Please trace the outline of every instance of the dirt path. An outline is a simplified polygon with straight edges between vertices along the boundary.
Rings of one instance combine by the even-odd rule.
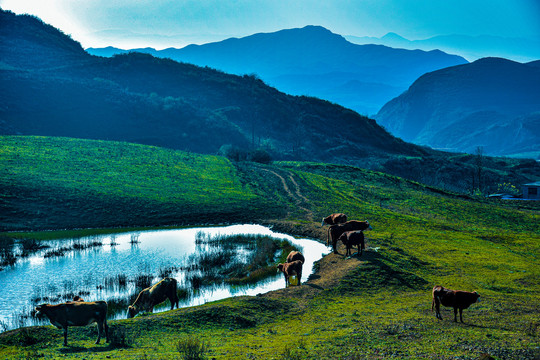
[[[309,204],[309,200],[301,193],[300,187],[294,178],[294,174],[290,171],[286,171],[286,175],[289,180],[294,188],[294,193],[290,188],[285,177],[281,175],[277,172],[272,170],[265,169],[261,169],[279,178],[283,186],[283,189],[287,195],[296,205],[300,209],[306,213],[306,219],[310,220],[314,220],[314,213],[305,205]]]
[[[304,275],[301,286],[293,286],[286,288],[283,279],[283,289],[278,290],[267,293],[261,296],[275,299],[284,298],[293,298],[298,299],[301,304],[307,304],[309,299],[311,299],[323,291],[332,289],[340,282],[343,277],[356,268],[366,262],[366,256],[359,258],[355,257],[349,258],[344,258],[345,251],[345,247],[342,243],[338,243],[338,254],[331,253],[322,258],[318,263],[318,270],[308,278]],[[298,183],[293,172],[285,170],[279,172],[272,170],[260,168],[264,171],[278,178],[286,195],[295,205],[305,213],[305,219],[313,222],[301,224],[289,221],[275,221],[271,222],[273,226],[274,230],[294,235],[303,236],[319,239],[322,242],[326,242],[327,232],[327,226],[321,227],[319,221],[316,221],[313,211],[309,209],[310,200],[302,194],[301,187]],[[312,269],[306,269],[307,272]]]

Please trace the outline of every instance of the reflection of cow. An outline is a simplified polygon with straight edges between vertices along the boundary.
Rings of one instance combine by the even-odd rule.
[[[305,259],[301,252],[295,251],[291,251],[288,255],[286,261],[287,263],[292,262],[298,260],[302,261],[303,264],[305,261]]]
[[[442,321],[442,317],[440,313],[440,305],[454,308],[454,321],[457,322],[457,313],[459,309],[460,320],[463,324],[462,315],[463,309],[467,309],[472,304],[480,301],[480,295],[476,291],[472,292],[456,290],[458,291],[448,289],[441,286],[435,286],[432,291],[433,298],[432,303],[432,312],[434,307],[436,311],[436,317]]]
[[[283,272],[285,280],[286,287],[290,286],[289,278],[292,276],[296,275],[298,280],[298,285],[302,285],[301,284],[302,271],[303,261],[299,260],[294,260],[296,261],[289,262],[282,264],[281,263],[277,265],[278,270]]]
[[[352,220],[342,224],[333,225],[328,228],[327,239],[327,245],[332,243],[333,252],[337,254],[337,241],[341,235],[345,232],[350,231],[354,231],[371,230],[372,228],[367,220],[365,221],[360,221]]]
[[[68,326],[85,326],[90,324],[96,322],[98,326],[98,337],[95,343],[99,345],[103,330],[105,331],[106,341],[109,342],[108,326],[106,321],[107,313],[107,303],[104,301],[89,302],[73,301],[55,305],[43,304],[36,307],[37,315],[43,314],[50,320],[51,324],[55,326],[59,329],[64,329],[64,346],[67,346],[67,340]]]
[[[171,310],[174,309],[175,303],[178,309],[179,299],[177,295],[177,281],[172,278],[165,278],[156,284],[141,291],[133,304],[128,307],[128,318],[132,318],[141,311],[146,311],[153,312],[153,307],[163,302],[168,298],[171,304]]]
[[[345,214],[341,213],[334,213],[322,219],[321,227],[325,225],[323,224],[333,225],[337,224],[344,223],[347,221],[347,217]]]
[[[363,231],[346,231],[337,239],[343,242],[346,247],[346,256],[351,255],[353,246],[357,245],[358,251],[358,255],[361,256],[365,247],[364,236]]]

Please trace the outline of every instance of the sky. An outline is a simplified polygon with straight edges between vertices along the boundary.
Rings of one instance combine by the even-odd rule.
[[[439,35],[459,34],[464,35],[490,35],[511,38],[540,38],[540,0],[534,0],[224,0],[220,1],[212,0],[0,0],[0,7],[18,14],[27,13],[37,16],[80,42],[84,48],[112,46],[123,48],[153,47],[159,49],[218,41],[231,37],[241,37],[261,32],[268,32],[311,25],[321,25],[340,35],[367,36],[380,37],[391,31],[411,40],[424,39]]]

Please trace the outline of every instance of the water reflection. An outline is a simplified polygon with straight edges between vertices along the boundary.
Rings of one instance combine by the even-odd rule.
[[[283,277],[278,274],[253,285],[215,285],[202,287],[192,293],[189,276],[185,270],[192,266],[188,262],[190,257],[210,246],[198,246],[195,242],[197,232],[202,231],[210,236],[240,234],[259,234],[287,240],[301,247],[306,259],[304,267],[305,280],[312,272],[313,263],[329,251],[324,245],[310,239],[297,239],[285,234],[275,233],[265,227],[257,225],[236,225],[232,226],[150,231],[96,236],[90,238],[70,239],[42,242],[50,248],[40,250],[24,258],[13,266],[0,271],[0,303],[0,331],[33,324],[49,323],[20,314],[29,314],[37,303],[56,303],[72,299],[77,294],[87,301],[104,300],[109,302],[109,312],[117,312],[109,318],[123,318],[131,297],[136,296],[138,289],[134,281],[140,284],[151,284],[166,276],[177,278],[180,287],[190,287],[189,295],[180,301],[181,306],[190,306],[239,295],[254,295],[284,287]],[[46,253],[52,250],[64,251],[63,256],[44,257]],[[168,303],[160,307],[155,307],[155,311],[169,310]]]

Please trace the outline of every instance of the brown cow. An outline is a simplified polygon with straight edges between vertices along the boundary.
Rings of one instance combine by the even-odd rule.
[[[286,261],[288,263],[298,260],[302,261],[303,264],[305,261],[305,259],[301,252],[295,251],[291,251],[288,255]]]
[[[37,315],[43,314],[50,320],[51,324],[55,326],[59,329],[64,329],[64,346],[67,346],[67,342],[68,326],[85,326],[90,324],[96,322],[98,326],[98,337],[95,343],[99,344],[104,329],[106,337],[106,342],[109,342],[109,338],[108,327],[106,319],[107,315],[107,303],[104,301],[89,302],[73,301],[54,305],[43,304],[36,307]]]
[[[352,220],[342,224],[332,225],[328,228],[327,239],[327,246],[332,242],[333,253],[337,253],[337,241],[344,232],[351,231],[371,230],[372,228],[368,221],[360,221]]]
[[[301,285],[302,269],[303,265],[303,261],[299,260],[294,260],[296,261],[288,262],[283,264],[279,263],[277,267],[279,271],[283,272],[285,280],[286,287],[290,286],[289,278],[294,275],[296,275],[298,280],[298,285]]]
[[[178,309],[179,303],[179,299],[177,295],[177,283],[176,279],[170,278],[165,278],[156,284],[141,291],[133,304],[128,307],[128,318],[132,318],[141,311],[146,311],[153,312],[153,307],[163,302],[168,298],[171,304],[171,310],[173,310],[175,305]]]
[[[322,219],[321,227],[325,225],[323,224],[333,225],[347,222],[347,217],[345,214],[341,213],[334,213]]]
[[[342,234],[338,239],[346,246],[346,256],[351,256],[353,246],[357,246],[358,250],[357,255],[361,256],[365,247],[364,236],[363,231],[347,231]]]
[[[442,317],[440,313],[440,305],[454,308],[454,321],[457,322],[457,313],[459,309],[460,320],[463,324],[462,315],[463,309],[467,309],[472,304],[480,301],[480,295],[476,291],[472,292],[448,289],[441,286],[434,286],[432,293],[433,298],[432,303],[432,312],[434,307],[436,311],[436,317],[442,321]]]

